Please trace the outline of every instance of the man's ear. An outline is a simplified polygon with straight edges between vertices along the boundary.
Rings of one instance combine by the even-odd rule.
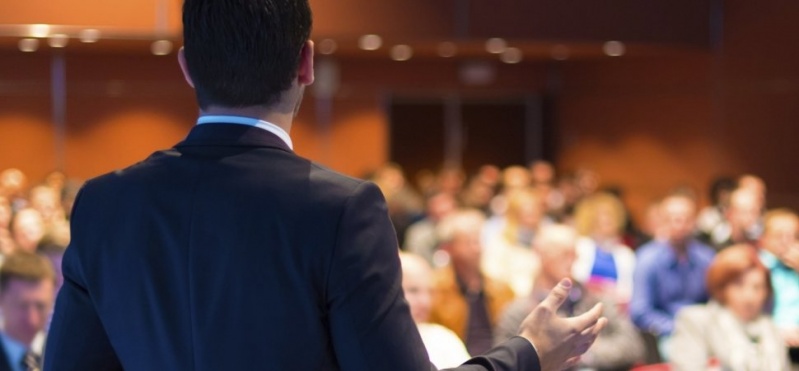
[[[305,42],[305,43],[301,52],[299,65],[297,73],[298,83],[301,85],[311,85],[314,81],[314,45],[313,41],[309,40]]]
[[[193,89],[195,86],[191,77],[187,66],[185,56],[184,49],[185,48],[181,47],[178,52],[178,61],[183,74],[186,81]]]

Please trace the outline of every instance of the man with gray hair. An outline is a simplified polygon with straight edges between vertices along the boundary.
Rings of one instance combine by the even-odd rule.
[[[513,302],[501,316],[495,332],[495,343],[500,343],[518,334],[518,328],[529,311],[543,301],[562,278],[571,277],[572,267],[576,259],[576,250],[577,232],[571,227],[560,224],[543,226],[532,243],[541,260],[541,269],[534,282],[533,290],[528,296],[520,298]],[[628,369],[644,356],[644,348],[635,327],[631,321],[618,313],[615,303],[605,298],[599,298],[589,293],[583,286],[576,284],[566,301],[560,309],[559,314],[569,316],[578,315],[587,311],[601,301],[605,304],[603,314],[608,320],[608,325],[600,334],[595,345],[582,357],[581,366],[593,369],[606,370],[617,370]]]

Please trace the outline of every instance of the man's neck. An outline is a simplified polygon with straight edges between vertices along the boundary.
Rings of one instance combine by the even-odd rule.
[[[463,264],[453,264],[453,267],[457,276],[466,287],[467,290],[473,293],[476,293],[482,291],[482,276],[480,273],[479,268],[468,267]]]
[[[215,106],[210,106],[200,111],[200,116],[213,116],[217,115],[238,116],[254,118],[268,122],[279,127],[288,133],[290,133],[294,116],[293,112],[288,113],[277,110],[266,109],[262,107],[250,107],[234,108]]]

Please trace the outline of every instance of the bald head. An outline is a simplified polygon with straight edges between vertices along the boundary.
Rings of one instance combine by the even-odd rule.
[[[731,225],[735,229],[746,230],[755,225],[760,217],[763,208],[762,199],[757,192],[749,188],[740,187],[731,194],[730,205],[728,212],[728,219]]]
[[[576,251],[577,233],[574,228],[561,224],[543,226],[536,235],[535,239],[533,243],[533,247],[540,257],[541,261],[541,275],[551,282],[557,282],[564,278],[571,277],[572,266],[576,258]]]

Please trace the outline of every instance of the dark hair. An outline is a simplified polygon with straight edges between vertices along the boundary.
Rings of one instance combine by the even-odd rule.
[[[6,292],[9,282],[14,279],[31,282],[38,282],[48,280],[55,282],[55,274],[51,263],[45,258],[37,254],[25,252],[16,252],[6,257],[0,269],[0,294]]]
[[[290,88],[295,77],[304,45],[309,38],[312,26],[312,16],[308,0],[185,0],[183,5],[184,49],[187,67],[194,84],[198,103],[203,109],[213,104],[226,107],[269,106],[277,102],[284,91]]]
[[[723,192],[727,192],[729,193],[733,191],[737,188],[737,181],[731,177],[722,176],[714,179],[711,184],[709,191],[709,196],[711,201],[714,205],[718,205],[721,202],[720,197]]]

